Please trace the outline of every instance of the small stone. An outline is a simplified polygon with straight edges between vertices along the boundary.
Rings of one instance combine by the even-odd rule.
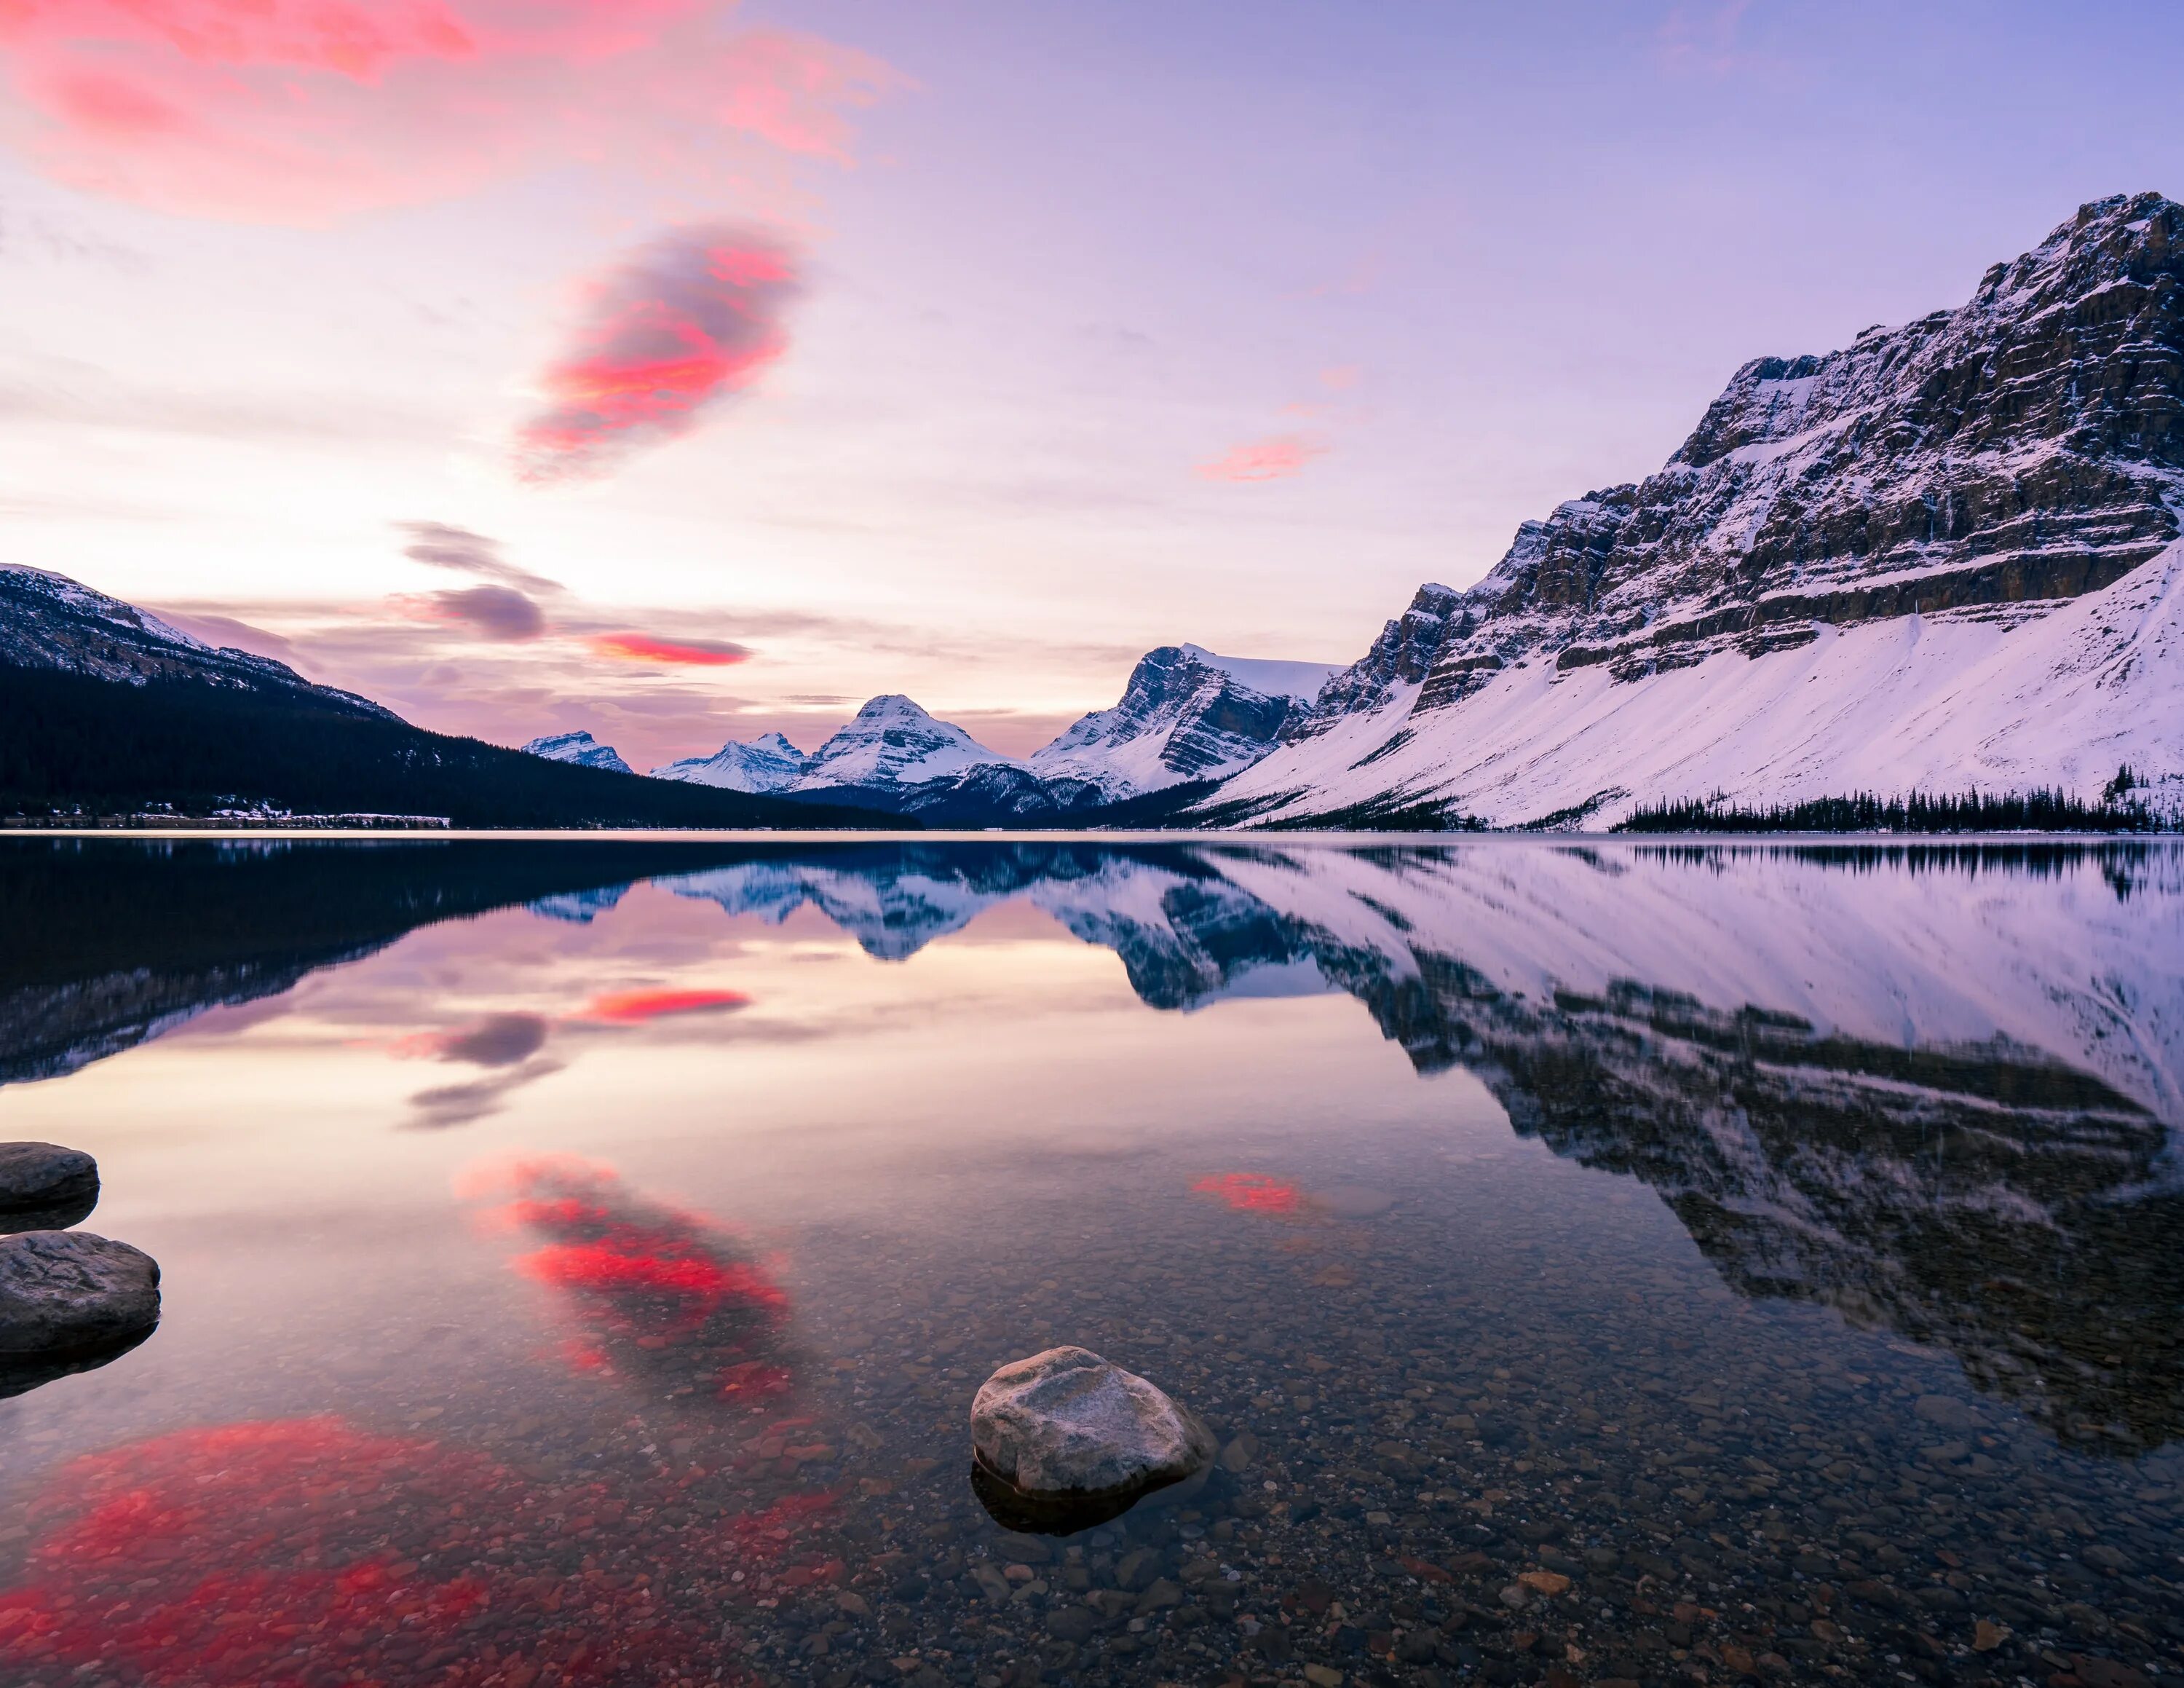
[[[844,1590],[838,1595],[836,1603],[840,1610],[855,1617],[869,1616],[870,1607],[863,1597],[854,1591]]]
[[[1183,1599],[1183,1591],[1179,1585],[1167,1579],[1162,1579],[1155,1582],[1139,1596],[1135,1603],[1135,1609],[1140,1615],[1165,1607],[1179,1606]]]
[[[1914,1404],[1914,1412],[1919,1419],[1944,1428],[1965,1429],[1975,1428],[1984,1422],[1980,1415],[1965,1403],[1951,1397],[1930,1395],[1919,1397]]]
[[[1303,1668],[1303,1675],[1306,1681],[1315,1688],[1340,1688],[1345,1679],[1342,1671],[1318,1663],[1306,1663]]]
[[[1998,1649],[2013,1632],[2007,1627],[1986,1619],[1976,1621],[1972,1645],[1975,1652],[1986,1652]]]
[[[1093,1612],[1084,1607],[1063,1607],[1050,1611],[1046,1619],[1046,1628],[1056,1639],[1078,1644],[1089,1640],[1097,1628],[1097,1620]]]
[[[1554,1596],[1567,1592],[1572,1584],[1568,1576],[1555,1572],[1541,1569],[1532,1569],[1520,1573],[1518,1581],[1545,1596]]]
[[[159,1272],[156,1261],[136,1249],[86,1232],[36,1231],[0,1238],[0,1355],[30,1356],[103,1349],[139,1339],[156,1326],[159,1316]]]
[[[1530,1602],[1532,1596],[1529,1590],[1520,1583],[1513,1583],[1500,1589],[1498,1596],[1501,1603],[1514,1610],[1521,1610]]]

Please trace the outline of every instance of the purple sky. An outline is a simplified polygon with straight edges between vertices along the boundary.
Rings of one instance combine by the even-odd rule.
[[[1028,751],[1084,709],[1111,703],[1145,648],[1189,640],[1236,655],[1349,661],[1422,579],[1466,584],[1493,563],[1520,519],[1659,466],[1740,362],[1843,345],[1862,327],[1949,305],[2092,197],[2184,184],[2170,67],[2184,61],[2184,11],[2168,4],[1409,3],[723,4],[699,0],[32,0],[0,25],[0,559],[57,569],[387,701],[419,723],[506,741],[584,726],[643,767],[778,727],[808,747],[875,691],[903,690],[1005,749]]]

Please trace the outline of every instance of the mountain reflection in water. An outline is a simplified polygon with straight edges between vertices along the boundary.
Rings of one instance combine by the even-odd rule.
[[[206,1008],[268,998],[426,925],[515,905],[579,926],[611,915],[636,882],[770,923],[812,907],[880,960],[905,960],[1003,903],[1022,901],[1120,959],[1138,998],[1154,1009],[1192,1009],[1239,997],[1347,992],[1425,1075],[1462,1066],[1484,1082],[1519,1135],[1658,1190],[1726,1283],[1744,1297],[1802,1299],[1955,1355],[1973,1380],[2074,1445],[2124,1453],[2164,1445],[2184,1428],[2184,1205],[2172,1145],[2184,1104],[2184,866],[2170,846],[1563,847],[1497,842],[1419,848],[1074,843],[758,846],[686,842],[15,842],[0,849],[0,886],[14,940],[0,959],[0,1078],[62,1075],[178,1026]],[[536,1274],[569,1296],[624,1367],[688,1353],[673,1299],[693,1296],[708,1356],[668,1387],[762,1389],[772,1375],[770,1284],[694,1220],[638,1203],[609,1173],[532,1167],[514,1210],[550,1238]],[[413,1123],[460,1126],[579,1056],[577,1041],[658,1019],[734,1013],[741,992],[695,983],[599,996],[560,1019],[506,1011],[412,1035],[396,1054],[471,1065],[478,1078],[419,1092]],[[1238,1209],[1280,1211],[1299,1197],[1264,1173],[1234,1173],[1200,1188]]]

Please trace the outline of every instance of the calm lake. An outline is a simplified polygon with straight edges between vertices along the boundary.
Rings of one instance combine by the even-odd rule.
[[[1785,1682],[2150,1685],[2184,1676],[2184,858],[2171,845],[1630,847],[1491,840],[1450,845],[15,839],[0,842],[0,1133],[95,1153],[104,1193],[83,1227],[159,1258],[166,1311],[150,1340],[101,1368],[1,1381],[0,1680],[9,1685],[567,1685]],[[997,1364],[1063,1343],[1090,1347],[1195,1407],[1223,1444],[1211,1478],[1071,1537],[1005,1531],[971,1490],[969,1402]]]

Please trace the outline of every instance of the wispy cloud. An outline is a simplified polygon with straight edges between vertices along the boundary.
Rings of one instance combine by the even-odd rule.
[[[1290,478],[1299,474],[1310,461],[1326,453],[1325,444],[1302,436],[1280,435],[1240,444],[1219,457],[1198,464],[1195,472],[1204,479],[1233,483],[1257,483]]]
[[[783,355],[788,344],[783,312],[800,290],[798,260],[784,242],[767,232],[727,224],[704,224],[671,229],[642,247],[589,288],[582,319],[569,351],[545,372],[539,383],[548,404],[521,431],[518,468],[526,480],[548,481],[598,474],[635,449],[687,433],[720,399],[746,388]]]
[[[483,584],[471,588],[401,596],[391,601],[399,608],[421,619],[462,627],[476,635],[493,641],[519,642],[539,639],[549,630],[544,612],[527,596],[509,586]]]
[[[398,528],[411,537],[403,554],[411,560],[434,567],[482,577],[521,591],[549,595],[565,590],[560,583],[510,564],[503,558],[499,541],[459,526],[429,521],[398,523]]]

